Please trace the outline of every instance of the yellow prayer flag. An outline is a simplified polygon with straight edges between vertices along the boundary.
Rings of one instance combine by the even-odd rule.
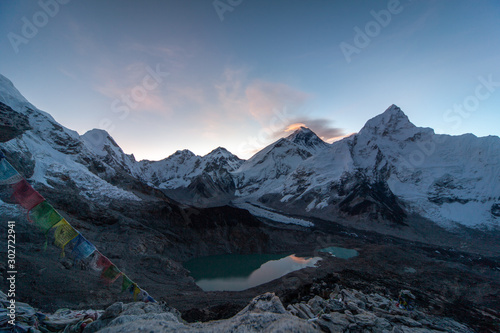
[[[54,235],[55,239],[54,244],[62,249],[63,251],[62,255],[64,256],[64,247],[73,239],[78,236],[79,233],[64,219],[61,220],[61,221],[54,225],[55,230]]]
[[[133,297],[134,301],[137,301],[137,297],[138,295],[141,291],[141,290],[137,285],[135,282],[133,285],[134,286],[133,293]]]

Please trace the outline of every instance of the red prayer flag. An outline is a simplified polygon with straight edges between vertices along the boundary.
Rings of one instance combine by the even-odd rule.
[[[13,185],[13,189],[14,191],[13,196],[16,202],[26,209],[30,210],[42,202],[45,199],[24,179],[19,182]]]
[[[100,256],[99,257],[96,265],[99,269],[104,270],[108,268],[108,267],[112,265],[111,261],[106,257],[103,255],[99,253]]]
[[[113,264],[112,263],[112,262],[98,251],[94,251],[94,256],[90,262],[90,266],[93,270],[101,272],[106,269]]]

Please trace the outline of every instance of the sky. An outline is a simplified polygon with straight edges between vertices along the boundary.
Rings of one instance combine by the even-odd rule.
[[[310,128],[326,141],[331,142],[359,131],[369,119],[381,113],[392,104],[398,105],[416,126],[433,127],[437,133],[457,134],[472,133],[478,136],[500,135],[500,2],[496,0],[461,1],[449,0],[330,1],[326,0],[179,0],[175,1],[85,0],[0,1],[0,73],[9,78],[25,97],[38,108],[48,112],[61,124],[82,134],[94,128],[106,129],[126,153],[133,153],[137,159],[160,160],[181,149],[188,149],[202,156],[221,145],[242,158],[248,158],[258,150],[303,125]]]

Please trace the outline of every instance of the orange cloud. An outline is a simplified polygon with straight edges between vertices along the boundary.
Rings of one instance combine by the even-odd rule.
[[[285,128],[282,133],[278,133],[281,135],[287,134],[287,133],[298,129],[302,126],[308,128],[324,141],[330,143],[341,139],[349,135],[345,135],[345,134],[343,129],[332,126],[333,121],[329,119],[321,118],[314,118],[306,116],[304,117],[296,117],[292,119],[292,123]]]
[[[285,133],[292,132],[293,132],[301,128],[302,127],[308,127],[303,123],[296,123],[289,125],[284,131]]]

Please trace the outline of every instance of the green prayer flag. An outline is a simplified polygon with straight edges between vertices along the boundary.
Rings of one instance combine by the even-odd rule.
[[[107,284],[111,284],[118,279],[121,274],[122,276],[122,272],[113,264],[106,269],[102,272],[101,276]]]
[[[38,205],[33,208],[30,212],[30,217],[33,221],[42,231],[46,233],[56,224],[64,218],[46,201],[43,201]]]
[[[121,291],[123,292],[129,290],[132,285],[133,285],[133,281],[128,278],[125,274],[123,274],[122,289]]]

